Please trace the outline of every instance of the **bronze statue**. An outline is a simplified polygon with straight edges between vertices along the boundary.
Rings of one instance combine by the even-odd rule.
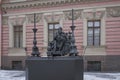
[[[53,41],[49,42],[48,46],[48,50],[47,55],[50,56],[64,56],[68,54],[71,56],[73,54],[70,54],[71,49],[72,47],[71,48],[73,40],[72,33],[71,32],[67,33],[63,32],[61,26],[58,30],[58,31],[54,37]],[[75,54],[75,56],[76,56],[76,55]]]
[[[72,26],[70,26],[72,32],[67,33],[63,32],[61,26],[58,30],[58,31],[54,37],[53,41],[49,42],[47,54],[49,56],[63,56],[69,54],[69,56],[77,56],[78,54],[77,48],[75,44],[75,40],[74,31],[76,26],[74,26],[74,13],[72,8]]]

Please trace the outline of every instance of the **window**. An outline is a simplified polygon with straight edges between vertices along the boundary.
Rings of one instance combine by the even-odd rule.
[[[14,47],[17,48],[22,48],[23,46],[23,27],[21,26],[14,26]]]
[[[58,23],[49,23],[48,26],[48,42],[52,41],[55,34],[58,30],[58,29],[60,26],[60,24]]]
[[[101,61],[88,61],[87,64],[87,71],[101,71]]]
[[[87,37],[87,45],[90,46],[99,46],[100,44],[100,20],[89,20],[87,23],[88,28]]]
[[[22,61],[12,61],[12,69],[19,70],[23,69],[22,68]]]

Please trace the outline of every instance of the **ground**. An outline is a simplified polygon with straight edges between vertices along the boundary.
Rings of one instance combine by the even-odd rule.
[[[85,72],[84,75],[84,80],[120,80],[120,73],[103,73],[89,72]],[[25,80],[25,71],[20,71],[6,70],[0,70],[0,80]]]

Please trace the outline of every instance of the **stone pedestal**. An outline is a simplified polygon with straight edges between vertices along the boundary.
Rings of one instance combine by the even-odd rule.
[[[28,57],[26,60],[26,80],[83,80],[83,58],[78,56],[75,56],[71,57],[53,57],[55,58],[49,57]]]

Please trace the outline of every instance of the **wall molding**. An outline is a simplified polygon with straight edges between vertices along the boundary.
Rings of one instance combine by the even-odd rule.
[[[72,10],[66,10],[68,11],[63,11],[65,18],[65,20],[72,20]],[[80,19],[82,15],[82,11],[84,10],[80,9],[81,10],[77,9],[79,10],[74,10],[74,20]]]
[[[23,25],[26,20],[26,18],[24,17],[14,16],[13,18],[9,18],[10,23],[13,25]]]
[[[34,14],[27,14],[26,16],[27,18],[27,22],[30,23],[34,23]],[[36,18],[36,23],[39,23],[42,19],[43,14],[42,13],[38,13],[37,12],[36,16],[35,20]]]
[[[100,19],[104,17],[105,15],[105,10],[101,10],[93,9],[92,10],[83,12],[83,17],[87,19],[87,20],[91,20]]]
[[[49,23],[60,22],[60,20],[63,18],[63,14],[57,14],[53,12],[47,15],[44,15],[44,18],[48,24]]]
[[[8,25],[8,16],[3,16],[2,19],[2,24],[4,25]]]
[[[116,6],[114,7],[110,7],[106,8],[107,13],[107,17],[120,17],[120,6]]]

